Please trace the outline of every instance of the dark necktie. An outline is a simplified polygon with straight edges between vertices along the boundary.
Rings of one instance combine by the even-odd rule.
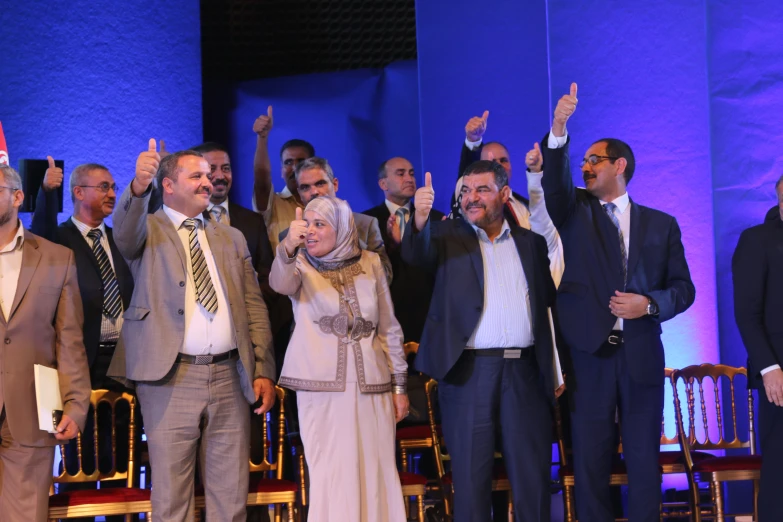
[[[614,211],[617,207],[614,203],[607,203],[602,206],[617,229],[622,259],[624,279],[624,290],[627,282],[628,261],[624,238],[618,218],[615,216]]]
[[[211,279],[206,261],[198,240],[197,231],[197,223],[195,219],[190,218],[185,220],[181,225],[189,230],[189,243],[192,269],[197,293],[197,301],[201,303],[207,311],[213,314],[218,310],[218,303],[216,293]]]
[[[88,232],[87,237],[93,241],[92,250],[96,258],[101,276],[102,281],[103,301],[103,314],[113,318],[119,317],[122,307],[121,298],[115,273],[112,267],[108,256],[101,243],[102,233],[101,229],[95,228]]]

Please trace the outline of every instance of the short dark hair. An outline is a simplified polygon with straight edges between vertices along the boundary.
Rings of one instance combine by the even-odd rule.
[[[223,152],[229,155],[229,152],[225,146],[219,143],[215,142],[206,142],[191,148],[190,150],[198,152],[202,154],[213,152]]]
[[[378,169],[378,178],[379,180],[384,179],[387,177],[386,166],[388,162],[388,160],[384,160],[380,165]]]
[[[95,163],[87,163],[76,166],[71,173],[69,180],[69,188],[72,202],[75,202],[74,189],[81,184],[84,183],[84,177],[92,171],[95,170],[103,170],[108,172],[110,170],[103,165]]]
[[[315,151],[314,146],[310,143],[304,140],[300,139],[291,139],[284,143],[280,150],[280,156],[282,157],[283,152],[290,148],[299,147],[307,149],[308,157],[315,157]]]
[[[298,180],[300,173],[308,170],[319,169],[325,172],[330,181],[333,182],[335,178],[333,170],[326,159],[318,157],[312,157],[298,163],[295,168],[295,177],[298,183]]]
[[[180,158],[188,156],[194,156],[203,158],[203,153],[193,150],[185,150],[170,154],[161,160],[156,176],[157,183],[159,189],[162,189],[162,182],[165,177],[176,181],[180,169],[178,165]]]
[[[474,174],[493,173],[495,181],[499,190],[508,185],[508,175],[504,167],[498,162],[487,160],[479,160],[469,165],[465,170],[462,177],[466,177]]]
[[[624,158],[627,163],[624,173],[624,177],[626,185],[629,184],[633,176],[635,169],[635,157],[629,145],[621,140],[612,138],[605,138],[596,141],[592,144],[605,143],[606,147],[606,155],[616,158]],[[613,163],[617,160],[609,160]]]

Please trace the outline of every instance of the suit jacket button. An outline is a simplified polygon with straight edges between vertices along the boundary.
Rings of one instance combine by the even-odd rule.
[[[4,340],[5,344],[10,344],[11,342],[10,338],[5,338]]]
[[[180,287],[184,287],[185,286],[185,282],[184,281],[180,281],[179,284]]]
[[[183,309],[178,309],[177,313],[180,315],[183,315],[184,313]]]

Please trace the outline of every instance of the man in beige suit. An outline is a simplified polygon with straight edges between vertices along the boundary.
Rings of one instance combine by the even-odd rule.
[[[45,521],[48,513],[48,490],[51,483],[55,444],[75,437],[84,426],[89,405],[90,383],[88,364],[82,338],[82,308],[73,253],[69,249],[49,242],[25,230],[18,219],[18,210],[24,198],[18,173],[10,167],[0,165],[0,336],[0,481],[0,522]],[[63,405],[63,414],[54,435],[39,429],[34,380],[34,363],[57,369]]]
[[[197,452],[205,490],[208,521],[245,521],[248,486],[249,418],[247,403],[261,402],[254,412],[261,415],[273,406],[275,369],[268,316],[244,236],[239,230],[202,218],[211,197],[210,166],[199,152],[183,151],[160,158],[153,139],[148,150],[138,156],[135,178],[121,196],[114,214],[114,238],[119,251],[129,262],[136,283],[109,374],[135,381],[144,420],[155,484],[151,497],[156,522],[193,520],[193,488]],[[153,214],[148,214],[152,178],[156,175],[164,206]]]

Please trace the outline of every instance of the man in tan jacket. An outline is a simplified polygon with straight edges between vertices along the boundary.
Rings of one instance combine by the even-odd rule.
[[[48,490],[51,483],[55,443],[75,438],[84,425],[89,407],[90,377],[82,335],[82,308],[73,253],[69,249],[49,242],[25,230],[18,219],[18,210],[24,198],[18,173],[10,167],[2,166],[0,170],[0,309],[0,432],[0,522],[46,521],[48,512]],[[57,368],[63,405],[63,414],[54,436],[40,429],[35,396],[34,364]]]

